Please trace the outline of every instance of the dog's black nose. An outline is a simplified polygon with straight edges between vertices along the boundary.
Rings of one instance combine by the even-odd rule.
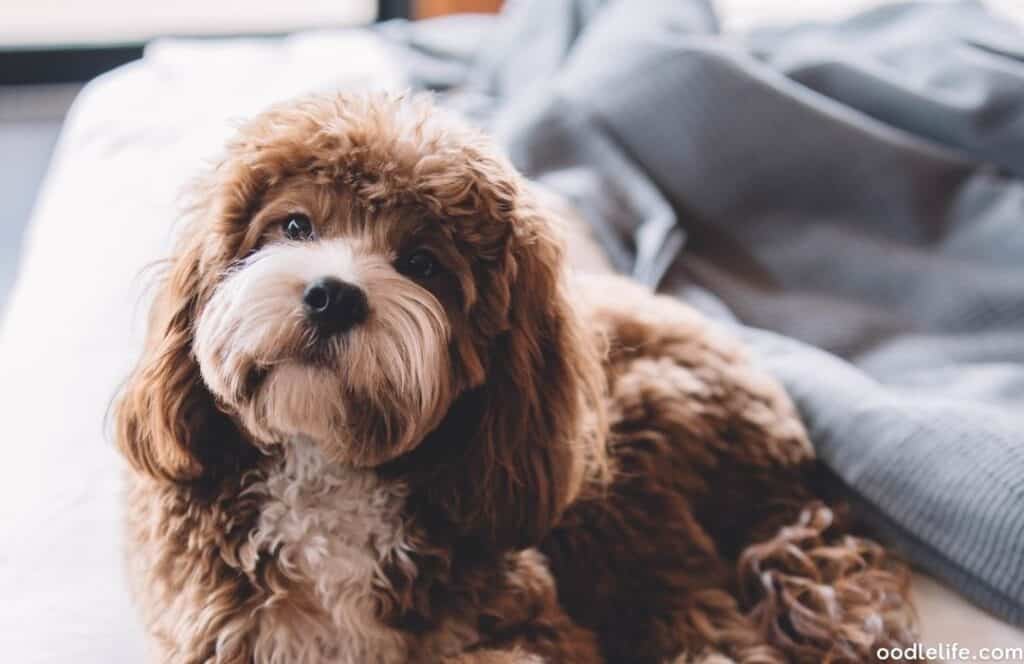
[[[306,314],[322,333],[331,334],[346,331],[366,320],[369,310],[368,302],[365,294],[359,287],[332,277],[325,277],[312,282],[303,293],[303,301]]]

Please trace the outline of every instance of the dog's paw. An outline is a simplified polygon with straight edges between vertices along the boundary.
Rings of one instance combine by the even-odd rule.
[[[782,528],[772,540],[750,546],[742,555],[739,564],[741,586],[746,604],[753,607],[749,614],[755,624],[763,626],[772,643],[798,662],[873,662],[879,648],[910,644],[916,639],[915,615],[909,600],[909,576],[907,568],[878,543],[833,530],[833,511],[820,503],[808,506],[793,525]]]

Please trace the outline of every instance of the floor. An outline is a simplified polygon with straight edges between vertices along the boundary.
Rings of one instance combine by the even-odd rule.
[[[17,271],[25,229],[32,212],[38,190],[44,176],[65,115],[80,86],[71,85],[0,86],[0,201],[4,201],[0,208],[0,315],[4,312]]]

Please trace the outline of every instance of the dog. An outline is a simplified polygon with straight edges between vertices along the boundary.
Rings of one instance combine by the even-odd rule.
[[[443,662],[465,664],[728,662],[874,662],[876,648],[910,643],[914,637],[907,570],[878,544],[851,534],[846,510],[823,502],[815,489],[816,462],[804,428],[781,386],[750,364],[736,340],[688,307],[620,278],[573,275],[565,267],[558,218],[485,136],[421,97],[369,93],[309,97],[274,107],[241,126],[221,162],[199,181],[185,230],[155,297],[143,356],[115,403],[116,441],[130,468],[126,513],[129,575],[156,661],[169,663],[272,664]]]

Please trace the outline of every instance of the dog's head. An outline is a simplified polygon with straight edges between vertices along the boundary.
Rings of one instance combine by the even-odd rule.
[[[583,333],[563,290],[561,249],[549,219],[518,176],[485,137],[431,106],[429,101],[379,95],[308,99],[269,110],[244,126],[229,145],[226,157],[201,185],[193,219],[156,300],[146,352],[118,405],[118,437],[121,448],[136,469],[168,481],[195,482],[242,470],[257,447],[265,451],[298,438],[311,440],[338,463],[381,468],[429,444],[434,481],[450,486],[432,489],[468,532],[489,534],[501,544],[531,543],[548,528],[578,487],[583,461],[581,421],[595,402],[602,381],[592,342]]]

